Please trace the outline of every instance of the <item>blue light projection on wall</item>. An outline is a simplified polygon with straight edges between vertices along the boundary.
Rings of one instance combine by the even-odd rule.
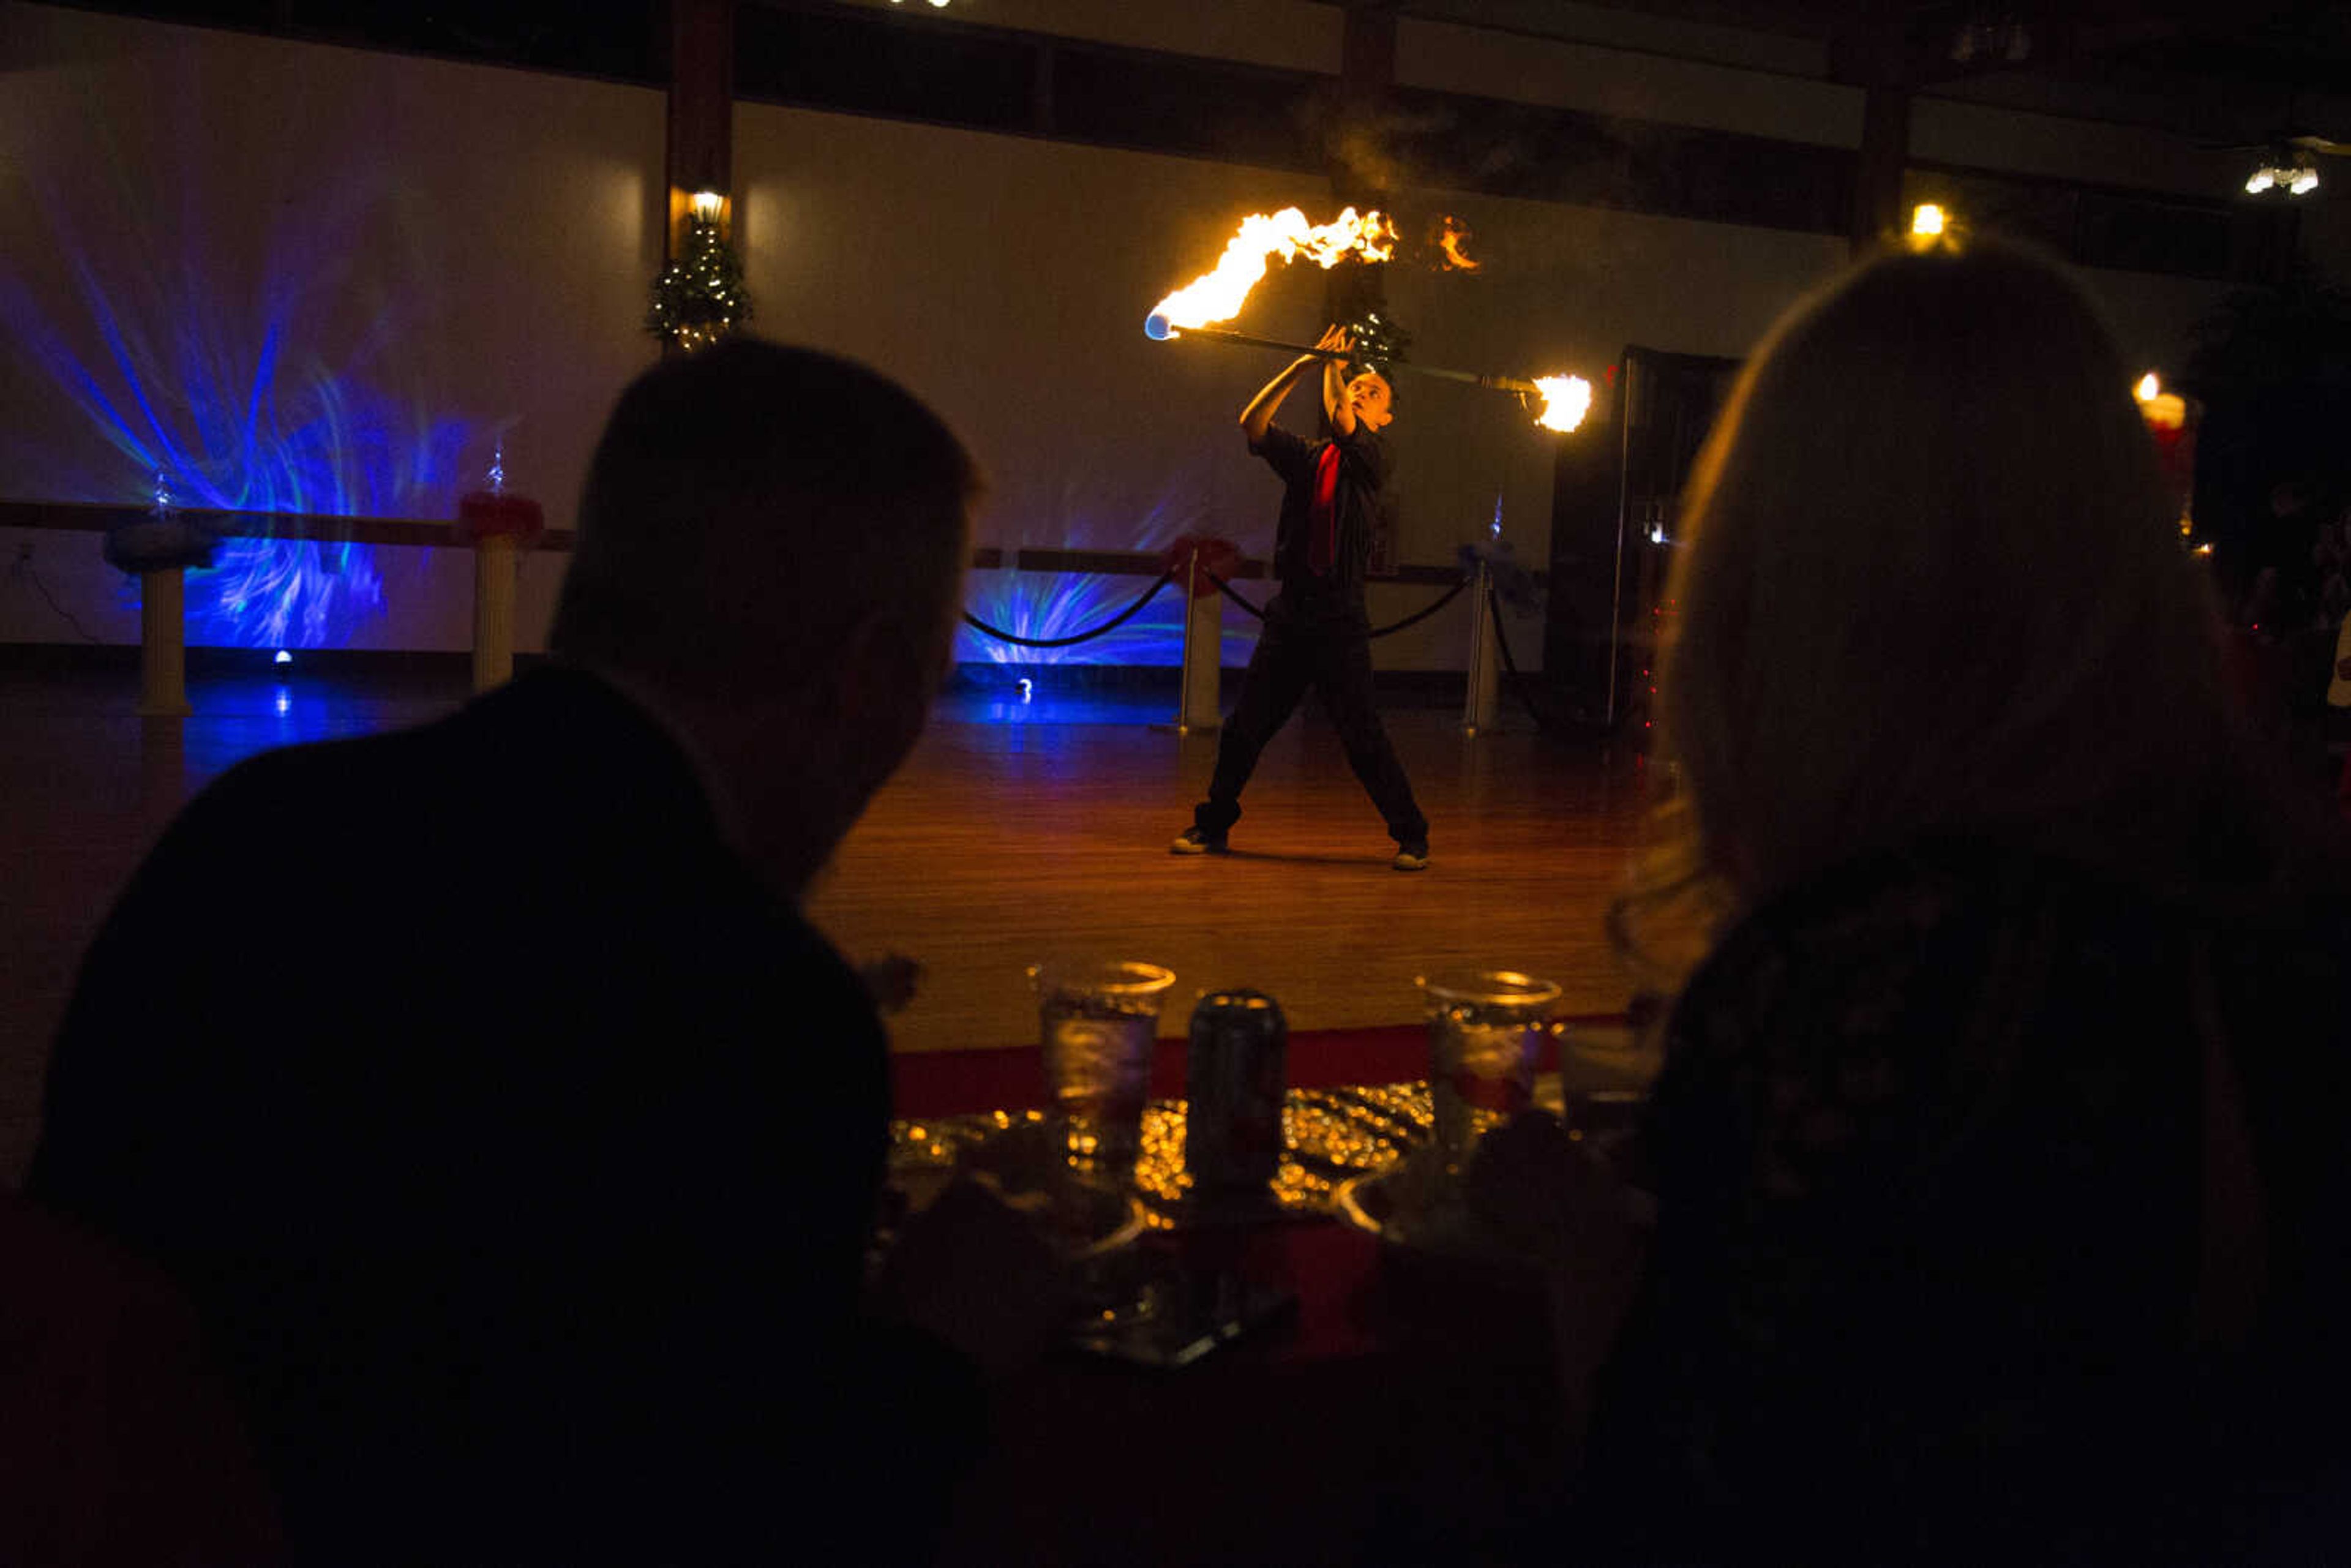
[[[966,608],[981,621],[1024,637],[1050,639],[1079,633],[1116,615],[1150,585],[1145,576],[976,570],[966,576]],[[958,633],[955,654],[957,663],[1011,666],[1096,664],[1177,666],[1182,663],[1185,604],[1181,580],[1165,588],[1136,616],[1102,636],[1065,648],[1040,649],[1010,644],[966,626]],[[1056,546],[1032,537],[1019,541],[1030,547],[1147,552],[1163,550],[1185,535],[1208,531],[1196,507],[1184,507],[1163,497],[1132,525],[1111,526],[1088,517],[1064,517]],[[1225,665],[1246,664],[1256,636],[1256,622],[1229,604],[1225,607],[1220,659]]]
[[[342,298],[321,279],[335,264],[319,235],[272,248],[269,274],[256,299],[207,282],[195,264],[142,269],[138,290],[110,288],[89,252],[73,246],[60,221],[56,233],[84,319],[61,328],[17,279],[0,273],[0,316],[18,352],[32,361],[124,461],[120,476],[49,473],[44,498],[120,504],[151,500],[160,475],[179,506],[259,513],[429,517],[449,516],[464,452],[480,437],[476,427],[381,391],[361,373],[395,333],[391,320],[373,322],[340,369],[327,364],[318,346],[328,337],[305,305]],[[225,540],[213,567],[186,575],[189,642],[219,645],[313,647],[345,643],[360,622],[384,612],[383,584],[370,547],[350,542],[238,537]],[[137,601],[136,579],[125,579],[126,601]]]

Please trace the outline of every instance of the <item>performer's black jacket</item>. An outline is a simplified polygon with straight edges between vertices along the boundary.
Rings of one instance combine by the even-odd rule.
[[[590,674],[538,671],[419,730],[266,753],[233,769],[192,802],[134,878],[89,952],[57,1047],[30,1193],[166,1265],[199,1304],[304,1561],[684,1561],[788,1556],[853,1519],[894,1382],[920,1384],[943,1416],[977,1387],[944,1350],[900,1342],[878,1354],[857,1304],[886,1134],[885,1038],[860,982],[821,937],[723,844],[708,800],[677,744],[637,706]],[[919,1448],[937,1422],[893,1437],[893,1517],[918,1533],[938,1494]]]
[[[1382,434],[1359,423],[1353,435],[1308,441],[1276,424],[1269,427],[1262,441],[1251,443],[1250,450],[1264,459],[1283,480],[1285,487],[1276,535],[1274,563],[1282,607],[1301,621],[1365,620],[1364,585],[1384,491],[1393,472],[1393,457]],[[1312,570],[1310,517],[1316,469],[1323,448],[1335,441],[1342,454],[1333,499],[1337,517],[1337,548],[1331,570],[1320,575]]]

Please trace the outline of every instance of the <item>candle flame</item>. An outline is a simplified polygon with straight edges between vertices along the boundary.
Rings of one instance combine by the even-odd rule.
[[[1535,421],[1540,427],[1560,432],[1571,432],[1578,428],[1588,412],[1592,400],[1592,385],[1581,376],[1563,375],[1537,378],[1535,384],[1543,399],[1543,405]]]
[[[2136,387],[2136,397],[2142,402],[2150,402],[2158,396],[2161,390],[2159,380],[2155,372],[2149,371],[2140,379]]]
[[[1923,238],[1942,235],[1946,226],[1946,213],[1938,204],[1920,204],[1914,210],[1910,233],[1915,236]]]
[[[1186,328],[1203,327],[1236,317],[1273,259],[1287,263],[1301,256],[1326,269],[1350,256],[1367,261],[1385,261],[1394,255],[1395,232],[1387,216],[1376,211],[1360,214],[1350,205],[1331,224],[1311,226],[1301,210],[1293,206],[1270,214],[1254,214],[1245,217],[1215,269],[1160,300],[1146,321],[1146,333],[1160,340]]]
[[[1438,243],[1444,259],[1442,265],[1446,270],[1475,271],[1479,268],[1479,263],[1467,255],[1462,246],[1471,237],[1471,232],[1448,214],[1443,219]]]

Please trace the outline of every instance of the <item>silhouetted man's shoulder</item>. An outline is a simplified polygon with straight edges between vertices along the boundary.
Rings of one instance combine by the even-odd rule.
[[[132,881],[89,952],[56,1050],[32,1193],[165,1263],[196,1299],[234,1378],[298,1540],[334,1561],[373,1551],[415,1558],[464,1526],[552,1542],[555,1525],[638,1544],[712,1465],[772,1462],[771,1413],[813,1399],[810,1363],[846,1335],[882,1158],[887,1096],[883,1031],[852,971],[817,934],[725,847],[688,760],[657,724],[590,676],[550,671],[411,732],[273,752],[232,769],[192,804]]]

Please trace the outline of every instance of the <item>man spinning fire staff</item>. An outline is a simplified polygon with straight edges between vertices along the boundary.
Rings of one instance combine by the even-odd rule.
[[[1239,416],[1251,452],[1266,460],[1285,484],[1275,544],[1276,595],[1270,602],[1233,713],[1223,728],[1207,798],[1196,808],[1194,824],[1170,845],[1178,855],[1222,852],[1240,811],[1238,798],[1266,745],[1290,718],[1311,685],[1318,691],[1339,729],[1348,761],[1384,819],[1397,850],[1392,864],[1397,871],[1420,871],[1428,864],[1427,824],[1375,709],[1364,586],[1381,495],[1394,466],[1383,433],[1394,418],[1394,392],[1386,378],[1373,369],[1347,378],[1348,330],[1333,324],[1320,336],[1314,353],[1301,355],[1261,388]],[[1309,442],[1273,423],[1273,416],[1298,382],[1318,365],[1330,439]]]

